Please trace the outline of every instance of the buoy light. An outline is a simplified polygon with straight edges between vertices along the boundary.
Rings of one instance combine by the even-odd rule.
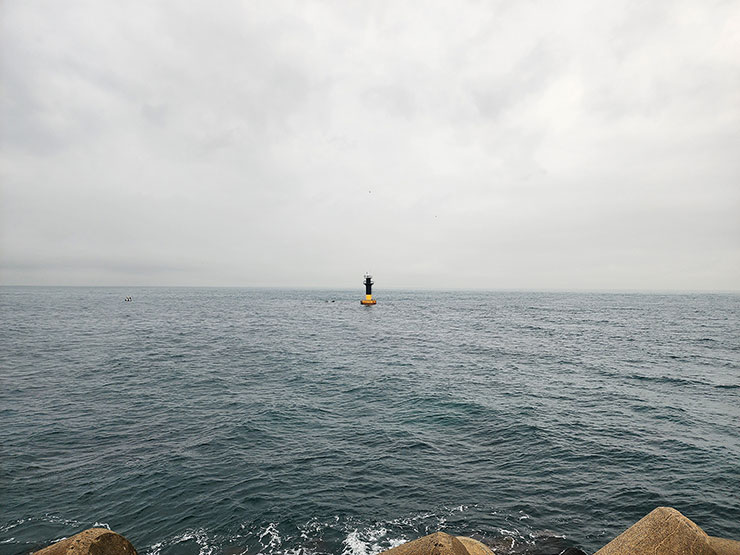
[[[372,284],[373,286],[372,276],[369,274],[365,274],[364,278],[364,283],[366,291],[365,299],[360,301],[362,305],[372,305],[376,304],[376,300],[372,296]]]

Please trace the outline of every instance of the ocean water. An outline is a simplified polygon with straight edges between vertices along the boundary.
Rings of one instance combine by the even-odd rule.
[[[370,554],[437,530],[477,537],[503,553],[558,554],[569,548],[592,552],[658,505],[674,506],[711,534],[740,539],[740,295],[692,295],[402,292],[377,290],[378,306],[361,307],[362,291],[314,291],[166,288],[2,288],[0,301],[0,554],[24,553],[91,526],[107,526],[127,536],[143,554]]]

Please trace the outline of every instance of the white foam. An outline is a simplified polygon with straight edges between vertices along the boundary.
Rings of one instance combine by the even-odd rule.
[[[275,523],[270,523],[266,528],[259,536],[259,541],[263,548],[273,550],[278,547],[282,544],[282,540],[280,536]],[[268,542],[266,543],[262,540],[266,537],[268,537]]]
[[[215,546],[209,545],[208,538],[206,531],[201,528],[196,530],[189,530],[171,539],[156,543],[149,547],[146,551],[146,555],[159,555],[163,547],[167,546],[171,546],[190,541],[195,541],[199,548],[199,555],[213,555],[216,550]]]
[[[42,518],[38,519],[28,519],[31,520],[38,520],[42,522],[46,521],[46,522],[62,524],[75,527],[81,525],[82,523],[78,521],[71,519],[64,518],[54,515],[45,514]]]
[[[343,541],[344,549],[343,547],[342,555],[368,555],[368,546],[366,542],[362,540],[357,529],[351,532],[350,532]]]
[[[27,519],[20,519],[6,525],[0,526],[0,532],[4,532],[3,533],[7,532],[25,522],[26,522]]]
[[[316,555],[316,549],[327,541],[327,531],[331,532],[330,537],[341,533],[341,548],[336,551],[342,555],[377,555],[383,551],[400,545],[411,538],[443,528],[450,518],[454,517],[476,505],[445,506],[441,511],[432,512],[427,511],[396,518],[368,523],[352,517],[347,518],[336,515],[323,519],[312,518],[293,528],[282,526],[277,522],[262,525],[255,529],[250,523],[243,522],[236,531],[223,538],[210,536],[203,530],[189,530],[178,536],[153,545],[144,551],[142,555],[160,555],[162,551],[178,550],[177,544],[190,541],[197,543],[200,548],[199,555],[210,555],[219,552],[222,540],[238,550],[265,555]],[[512,547],[521,541],[527,541],[520,530],[499,528],[500,536],[508,536],[507,540],[512,542]],[[516,514],[510,514],[506,517],[510,524],[531,518],[523,510]]]
[[[348,533],[347,537],[343,541],[344,548],[341,555],[375,555],[387,549],[398,546],[406,541],[404,538],[386,538],[388,532],[385,527],[379,526],[365,529],[361,531],[356,529]],[[380,540],[384,540],[385,546],[382,546]]]
[[[217,547],[208,545],[207,536],[204,531],[199,531],[202,533],[196,536],[196,543],[200,546],[199,555],[213,555]]]

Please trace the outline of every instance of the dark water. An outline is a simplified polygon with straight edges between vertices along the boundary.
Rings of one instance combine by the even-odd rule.
[[[0,288],[0,554],[23,553],[93,525],[106,525],[130,538],[141,553],[371,553],[436,530],[475,536],[507,553],[558,553],[570,546],[593,551],[659,504],[675,506],[711,534],[740,539],[740,296],[378,292],[378,306],[360,307],[361,292],[212,289]]]

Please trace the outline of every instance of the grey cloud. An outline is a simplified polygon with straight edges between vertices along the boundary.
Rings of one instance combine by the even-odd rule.
[[[2,4],[0,35],[0,283],[292,285],[300,267],[301,285],[354,286],[358,275],[370,268],[386,286],[606,289],[734,289],[740,284],[740,165],[736,162],[740,138],[740,50],[734,30],[740,21],[740,2],[570,3],[560,6],[537,2],[418,5],[391,3],[116,3],[107,1],[58,5],[35,1]]]
[[[481,116],[495,119],[502,111],[513,108],[517,104],[524,101],[527,97],[539,95],[557,72],[562,70],[553,51],[544,44],[540,42],[511,68],[501,75],[487,76],[482,74],[478,83],[474,85],[471,93]]]

